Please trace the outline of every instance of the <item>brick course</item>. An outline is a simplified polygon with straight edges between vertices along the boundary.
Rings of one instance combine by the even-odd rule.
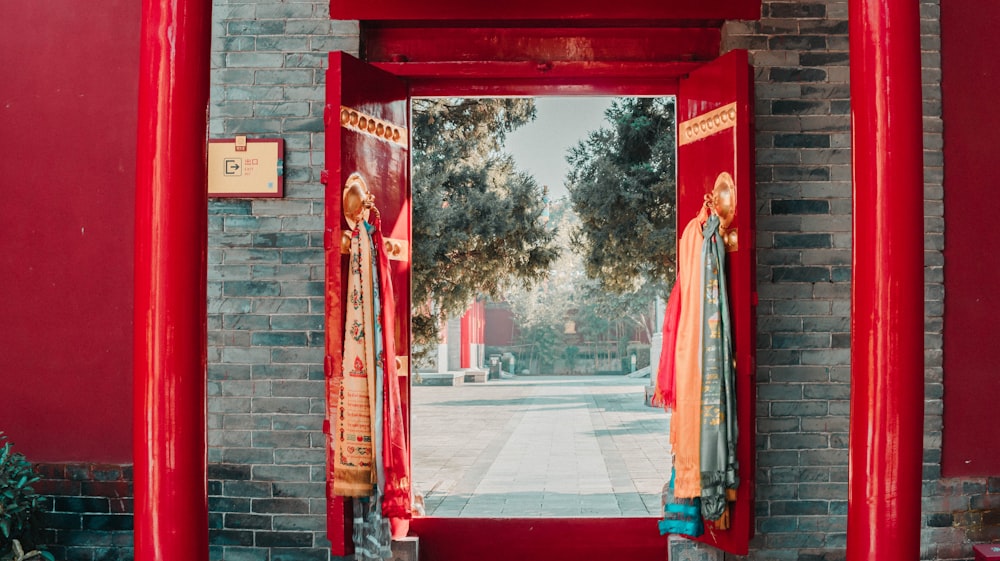
[[[126,465],[72,463],[68,464],[36,464],[35,469],[42,479],[33,485],[36,492],[46,497],[41,503],[40,525],[43,529],[42,543],[57,559],[69,561],[125,561],[133,558],[133,511],[132,466]]]

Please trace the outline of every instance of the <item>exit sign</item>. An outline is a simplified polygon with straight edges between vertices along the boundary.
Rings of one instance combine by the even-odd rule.
[[[283,139],[264,138],[252,139],[241,136],[229,139],[209,139],[208,150],[208,197],[283,197]]]

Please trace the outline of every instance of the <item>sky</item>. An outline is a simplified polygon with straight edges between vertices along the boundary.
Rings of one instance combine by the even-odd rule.
[[[514,157],[519,167],[532,174],[540,185],[549,185],[550,197],[553,201],[567,195],[563,184],[568,168],[565,157],[570,147],[574,146],[590,132],[604,126],[604,112],[614,98],[610,97],[536,97],[537,116],[535,120],[517,130],[507,138],[506,148]]]

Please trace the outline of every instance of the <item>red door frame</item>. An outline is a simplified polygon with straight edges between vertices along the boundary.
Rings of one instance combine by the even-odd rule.
[[[455,96],[469,97],[571,95],[647,96],[676,95],[678,79],[718,56],[721,34],[717,27],[606,27],[568,28],[521,27],[496,22],[478,22],[475,28],[426,27],[414,28],[365,23],[362,27],[366,62],[406,80],[412,97]]]
[[[489,34],[506,38],[498,44],[518,43],[541,48],[556,46],[556,51],[535,53],[546,62],[531,63],[491,60],[490,47],[461,49],[471,60],[444,62],[425,60],[442,51],[435,44],[419,40],[423,33],[409,34],[413,30],[377,28],[380,37],[404,38],[390,48],[368,41],[368,53],[387,58],[390,51],[409,53],[397,57],[408,62],[376,62],[372,64],[409,82],[411,96],[564,95],[595,95],[640,96],[677,95],[681,78],[712,61],[643,60],[643,53],[631,53],[634,59],[615,61],[548,60],[559,58],[558,47],[567,48],[561,41],[545,44],[544,30],[490,29]],[[421,549],[432,558],[508,559],[518,553],[553,559],[577,559],[611,547],[614,555],[628,554],[628,558],[658,560],[666,557],[667,540],[658,535],[654,517],[603,519],[466,519],[425,517],[413,519],[410,533],[424,538]],[[743,438],[742,461],[751,476],[742,478],[738,524],[731,530],[706,534],[704,540],[743,554],[753,533],[752,508],[754,459],[752,439]],[[723,73],[734,73],[724,83],[746,94],[751,78],[747,65],[746,51],[729,55]],[[742,377],[753,384],[754,348],[742,348]],[[743,346],[754,347],[753,312],[744,315]],[[719,35],[696,29],[682,31],[680,35],[700,37],[698,44],[717,42]],[[643,38],[659,34],[663,30],[611,30],[620,37]],[[748,144],[743,153],[752,155],[752,126],[741,130]],[[742,162],[737,171],[744,178],[751,177],[752,162]],[[579,36],[590,38],[609,30],[573,30]],[[751,231],[753,212],[743,212],[744,233]],[[741,292],[742,303],[748,303],[755,286]],[[748,121],[752,112],[740,106],[741,121]],[[754,389],[748,386],[741,400],[753,399]],[[715,108],[712,98],[705,100],[704,112]],[[741,429],[753,435],[752,422]],[[743,403],[743,413],[752,410],[752,404]],[[745,247],[742,257],[752,256],[752,250]],[[648,48],[639,41],[629,48]],[[752,246],[752,233],[743,241]],[[753,271],[744,280],[751,284]],[[533,546],[523,543],[528,535]],[[750,258],[744,265],[753,266]]]
[[[600,20],[615,20],[624,25],[636,22],[688,21],[699,20],[758,19],[761,12],[761,0],[631,0],[627,2],[608,2],[601,0],[550,1],[522,0],[507,0],[503,2],[470,2],[463,0],[426,0],[419,2],[404,0],[381,0],[377,2],[330,1],[330,18],[343,20],[424,21],[448,20],[455,21],[479,21],[504,19],[512,21],[581,22],[589,23]]]

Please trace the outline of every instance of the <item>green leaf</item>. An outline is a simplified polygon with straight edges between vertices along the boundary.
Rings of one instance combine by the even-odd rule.
[[[2,532],[5,538],[10,538],[10,520],[6,518],[0,520],[0,532]]]
[[[46,551],[40,551],[40,555],[49,561],[55,561],[55,557],[50,552]]]

